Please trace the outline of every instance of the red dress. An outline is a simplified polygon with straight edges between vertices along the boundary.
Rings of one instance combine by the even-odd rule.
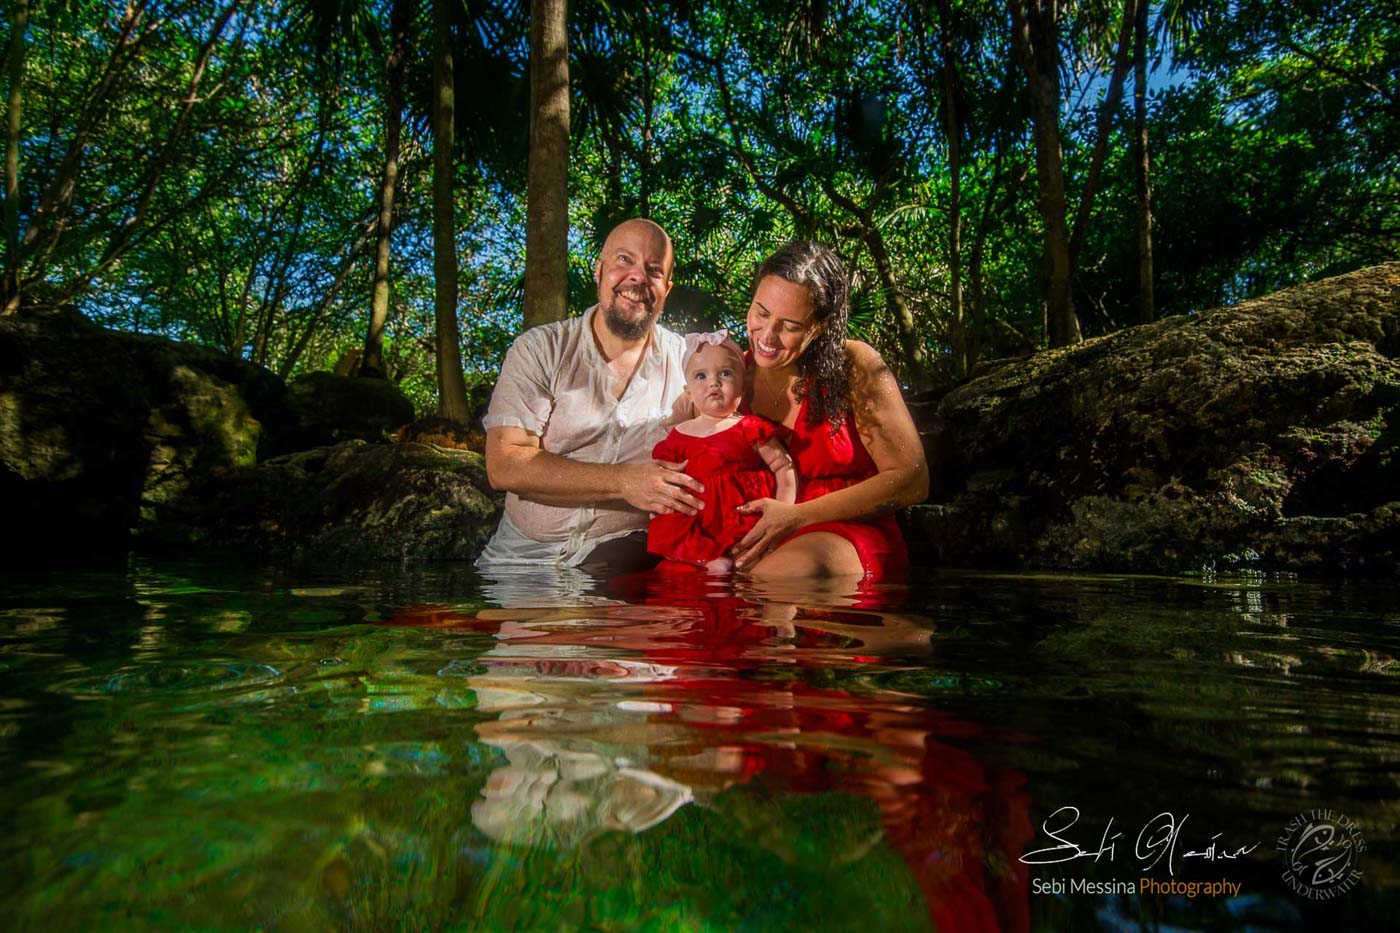
[[[814,426],[807,423],[807,401],[804,397],[800,406],[795,424],[786,440],[798,474],[798,503],[805,502],[858,483],[875,475],[878,469],[848,417],[834,432],[827,420]],[[907,548],[893,513],[864,519],[820,523],[804,527],[787,540],[818,532],[833,533],[849,541],[855,548],[867,579],[874,580],[906,570],[908,562]]]
[[[700,565],[729,554],[730,549],[755,525],[760,516],[739,514],[736,507],[753,500],[775,495],[776,479],[757,451],[755,446],[785,434],[785,429],[761,417],[746,414],[736,425],[706,437],[691,436],[674,429],[653,449],[652,458],[670,462],[688,461],[685,472],[706,485],[700,497],[706,505],[692,517],[677,512],[654,516],[648,528],[648,551],[668,559]]]

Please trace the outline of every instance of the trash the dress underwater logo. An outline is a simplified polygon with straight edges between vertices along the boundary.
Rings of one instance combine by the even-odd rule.
[[[1275,848],[1282,854],[1284,865],[1283,881],[1296,893],[1313,900],[1328,900],[1345,894],[1360,882],[1362,874],[1356,863],[1367,848],[1364,839],[1355,823],[1349,817],[1329,809],[1317,809],[1301,813],[1289,821]]]

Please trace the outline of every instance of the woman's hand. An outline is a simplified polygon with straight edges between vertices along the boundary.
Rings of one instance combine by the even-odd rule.
[[[759,514],[760,518],[755,525],[731,550],[737,571],[750,568],[804,525],[801,515],[800,506],[770,498],[763,498],[748,502],[738,507],[737,511],[742,514]]]

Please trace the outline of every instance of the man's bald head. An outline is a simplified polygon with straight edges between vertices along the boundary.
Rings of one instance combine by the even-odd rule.
[[[667,282],[671,282],[674,265],[674,250],[673,243],[668,233],[658,223],[646,218],[632,218],[619,223],[608,235],[602,249],[602,254],[606,255],[610,246],[615,246],[619,237],[627,237],[631,234],[638,234],[652,239],[664,254],[665,258],[664,262]]]
[[[598,290],[598,303],[608,327],[615,335],[627,340],[644,339],[660,313],[672,283],[674,252],[670,236],[655,222],[642,218],[635,218],[622,222],[609,233],[595,267],[595,280]]]

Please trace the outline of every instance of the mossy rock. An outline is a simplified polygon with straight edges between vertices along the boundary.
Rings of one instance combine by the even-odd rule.
[[[182,501],[177,518],[165,530],[164,541],[248,547],[267,553],[304,555],[330,561],[396,559],[473,560],[499,522],[503,499],[489,487],[481,454],[421,444],[374,444],[354,441],[279,457],[253,467],[226,470]]]
[[[932,472],[939,478],[930,503],[908,511],[906,524],[929,563],[1173,572],[1244,562],[1277,569],[1381,575],[1400,570],[1400,524],[1392,504],[1400,475],[1400,263],[1388,263],[1226,308],[1167,319],[1003,365],[947,393],[930,420]]]
[[[161,508],[219,469],[248,465],[288,447],[291,437],[282,381],[264,369],[210,350],[165,339],[106,330],[69,309],[51,313],[27,311],[0,320],[0,494],[11,508],[7,518],[24,534],[7,536],[6,547],[18,558],[28,561],[124,553],[131,531],[157,521]]]

